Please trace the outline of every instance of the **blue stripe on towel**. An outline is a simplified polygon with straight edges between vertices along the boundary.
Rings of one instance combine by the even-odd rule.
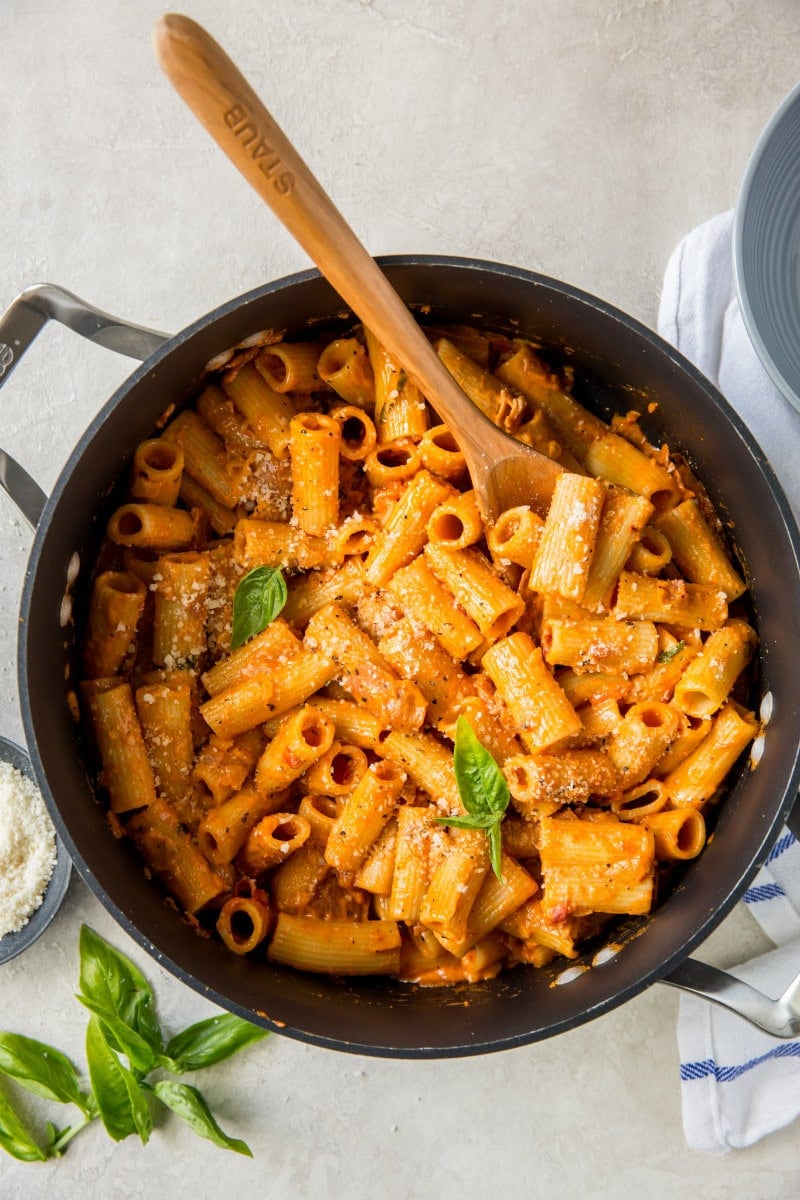
[[[780,837],[767,858],[766,863],[769,864],[779,857],[793,845],[797,841],[792,833],[788,832]]]
[[[776,882],[772,882],[767,884],[759,885],[750,888],[744,893],[743,898],[744,902],[750,904],[769,900],[786,895],[782,886]]]
[[[800,1042],[794,1041],[780,1044],[760,1056],[735,1066],[719,1067],[712,1059],[680,1064],[680,1081],[690,1081],[712,1076],[719,1082],[733,1081],[751,1069],[771,1059],[780,1058],[800,1057]]]

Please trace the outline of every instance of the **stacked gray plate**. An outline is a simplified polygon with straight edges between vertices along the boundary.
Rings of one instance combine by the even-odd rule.
[[[761,361],[777,386],[793,406],[800,409],[800,85],[787,96],[765,128],[749,161],[737,203],[734,227],[734,265],[739,302],[747,330]]]

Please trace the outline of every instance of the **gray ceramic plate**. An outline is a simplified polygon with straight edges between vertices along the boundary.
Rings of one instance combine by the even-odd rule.
[[[35,942],[52,922],[66,894],[71,874],[71,862],[68,852],[56,834],[57,860],[42,903],[22,928],[17,933],[10,933],[0,939],[0,964],[11,960]],[[33,775],[30,762],[26,753],[16,744],[0,736],[0,759],[9,763],[23,774],[32,779]]]
[[[739,302],[747,330],[761,361],[777,386],[793,406],[800,409],[800,84],[783,101],[763,131],[747,167],[737,203],[734,226],[734,266]]]

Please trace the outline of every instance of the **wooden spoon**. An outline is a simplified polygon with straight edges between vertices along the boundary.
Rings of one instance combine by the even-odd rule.
[[[561,466],[500,430],[469,400],[446,370],[402,300],[331,201],[312,173],[228,56],[201,26],[183,15],[167,14],[158,21],[154,31],[154,48],[161,67],[193,113],[307,253],[343,299],[398,362],[450,428],[464,454],[484,515],[491,520],[508,507],[525,504],[545,513]]]

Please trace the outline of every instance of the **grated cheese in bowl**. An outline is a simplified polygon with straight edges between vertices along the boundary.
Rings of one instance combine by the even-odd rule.
[[[41,795],[34,783],[8,762],[0,761],[0,938],[22,929],[42,903],[56,863],[57,854],[55,830]]]

